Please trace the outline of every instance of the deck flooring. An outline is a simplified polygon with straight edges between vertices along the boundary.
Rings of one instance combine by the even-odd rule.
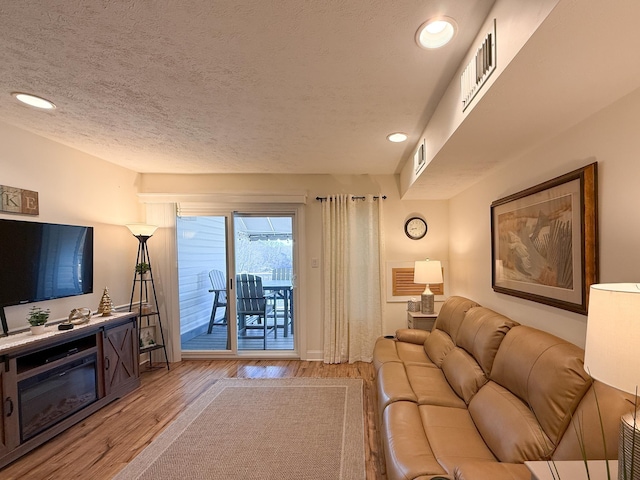
[[[183,351],[219,351],[227,349],[227,327],[224,325],[214,325],[211,334],[204,333],[181,343],[181,347]],[[276,339],[274,329],[269,330],[267,335],[266,350],[294,350],[294,334],[290,332],[285,338],[282,328],[278,328],[277,337]],[[262,338],[251,339],[243,338],[238,338],[238,350],[264,350],[264,343]],[[247,335],[261,335],[261,331],[255,330],[249,330]]]

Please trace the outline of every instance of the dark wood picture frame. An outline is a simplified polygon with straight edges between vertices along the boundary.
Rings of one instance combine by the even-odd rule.
[[[597,162],[520,192],[495,201],[491,205],[492,265],[492,287],[495,291],[587,315],[589,287],[598,282],[599,268],[597,213]]]

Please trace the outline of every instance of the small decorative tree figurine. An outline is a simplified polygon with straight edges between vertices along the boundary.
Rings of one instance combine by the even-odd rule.
[[[31,327],[32,334],[39,334],[44,332],[45,325],[49,317],[50,313],[49,309],[44,310],[41,308],[36,306],[32,306],[29,311],[27,319]]]
[[[99,306],[97,310],[97,313],[103,316],[110,316],[114,309],[114,307],[108,291],[108,287],[105,287],[101,298]]]

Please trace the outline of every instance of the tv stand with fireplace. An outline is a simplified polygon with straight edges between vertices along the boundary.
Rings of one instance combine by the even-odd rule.
[[[137,329],[137,317],[135,313],[116,313],[107,317],[95,317],[88,323],[69,330],[59,331],[55,326],[47,327],[46,334],[34,336],[27,332],[0,338],[0,413],[0,464],[1,468],[87,417],[114,400],[139,387],[139,343]]]

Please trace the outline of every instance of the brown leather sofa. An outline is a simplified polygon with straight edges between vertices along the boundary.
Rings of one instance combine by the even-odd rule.
[[[583,370],[583,349],[548,333],[523,325],[463,297],[451,297],[444,304],[431,332],[405,329],[396,331],[396,338],[379,338],[374,349],[381,431],[389,480],[443,478],[462,480],[530,480],[530,474],[523,462],[541,460],[582,460],[581,439],[588,459],[617,459],[620,417],[633,408],[633,398],[594,380]]]

